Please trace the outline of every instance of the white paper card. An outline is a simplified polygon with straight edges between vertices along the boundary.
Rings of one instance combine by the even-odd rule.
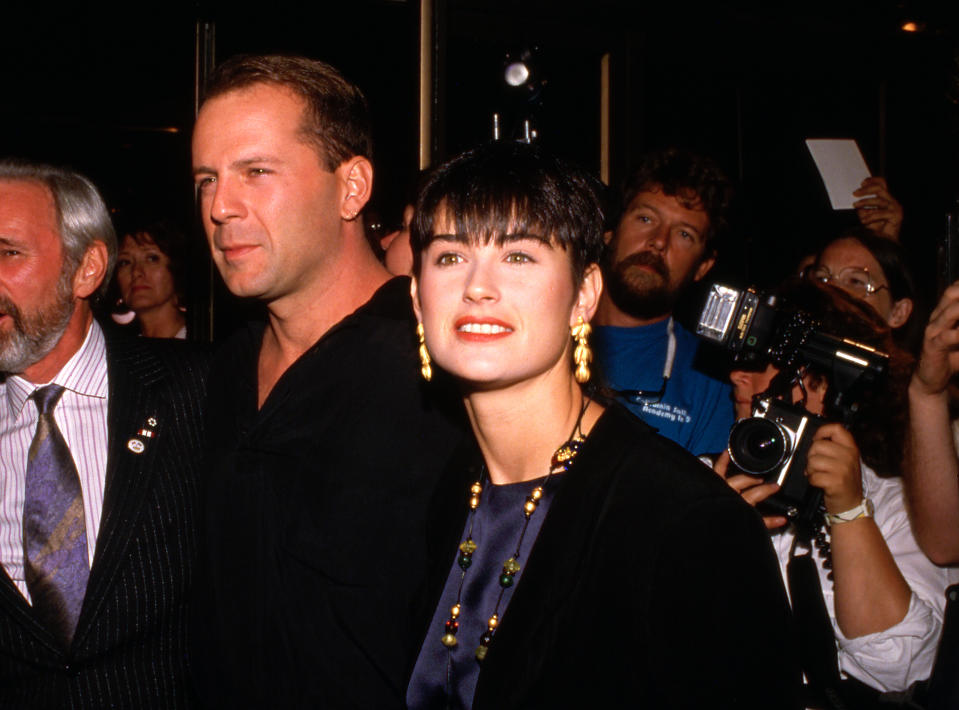
[[[853,202],[859,199],[852,194],[870,174],[859,147],[854,139],[806,139],[806,144],[815,162],[823,181],[833,209],[853,209]]]

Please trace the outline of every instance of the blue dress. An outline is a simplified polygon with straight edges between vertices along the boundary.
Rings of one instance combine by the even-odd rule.
[[[487,621],[497,607],[497,599],[502,592],[497,615],[502,619],[518,582],[522,579],[522,569],[515,575],[513,585],[504,589],[498,582],[505,561],[514,554],[525,520],[523,504],[533,488],[543,484],[544,478],[512,484],[495,485],[485,480],[480,505],[476,510],[473,522],[472,537],[477,546],[465,575],[454,557],[444,589],[418,657],[407,693],[407,703],[410,710],[459,708],[467,709],[471,707],[481,665],[474,655],[481,636],[487,629]],[[542,499],[531,517],[520,547],[519,563],[524,568],[554,494],[564,474],[553,474],[544,487]],[[456,646],[449,650],[441,641],[450,612],[460,590],[462,580],[461,611]],[[470,524],[469,515],[461,537],[466,539]],[[469,490],[463,490],[462,505],[467,506]]]

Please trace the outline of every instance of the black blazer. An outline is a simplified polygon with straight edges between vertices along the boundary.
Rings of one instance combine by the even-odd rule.
[[[789,608],[769,538],[757,513],[706,467],[621,408],[613,406],[599,419],[554,499],[480,673],[473,708],[521,708],[799,708],[800,673],[791,642]],[[465,523],[468,487],[474,476],[464,464],[444,478],[432,507],[431,615],[444,585]],[[437,642],[442,632],[434,628],[427,632],[426,643]]]
[[[187,594],[191,580],[196,547],[198,479],[202,438],[200,408],[204,395],[207,358],[185,342],[107,338],[108,384],[108,459],[102,518],[86,594],[71,649],[65,652],[35,619],[32,611],[4,570],[0,582],[0,708],[185,708],[193,705],[187,666]],[[148,418],[156,418],[155,437],[146,438],[143,453],[135,453],[127,446],[140,429],[149,428]]]

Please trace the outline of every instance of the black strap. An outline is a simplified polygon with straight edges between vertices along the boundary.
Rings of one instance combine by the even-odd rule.
[[[931,710],[943,710],[959,708],[959,585],[952,585],[946,591],[946,603],[942,633],[933,670],[930,679],[926,706]]]
[[[787,568],[787,577],[802,665],[806,678],[805,707],[826,710],[870,710],[877,708],[909,707],[895,704],[882,705],[880,692],[852,678],[842,679],[839,669],[835,632],[826,607],[820,579],[810,542],[801,535],[797,535],[792,547]],[[809,552],[796,555],[798,545],[808,548]]]
[[[796,555],[796,547],[801,542],[797,536],[792,548],[787,566],[787,579],[799,643],[800,660],[808,681],[814,687],[820,689],[837,686],[840,680],[834,630],[827,611],[815,562],[811,550],[806,554]]]

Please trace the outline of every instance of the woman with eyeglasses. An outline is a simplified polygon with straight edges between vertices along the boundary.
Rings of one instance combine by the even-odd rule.
[[[781,286],[777,293],[782,309],[803,312],[818,320],[824,333],[839,335],[889,353],[888,376],[868,385],[857,398],[858,411],[847,427],[839,423],[844,414],[836,401],[830,369],[811,364],[791,372],[770,364],[763,370],[734,370],[731,375],[738,418],[749,417],[758,399],[777,397],[829,420],[812,433],[804,470],[792,472],[823,491],[824,521],[810,544],[795,523],[775,514],[765,518],[793,602],[800,599],[796,612],[800,636],[806,648],[814,652],[804,664],[811,707],[833,710],[844,708],[903,707],[880,704],[879,692],[901,692],[930,675],[942,626],[946,587],[958,579],[955,572],[935,566],[919,549],[904,504],[899,464],[905,429],[905,393],[913,359],[894,345],[888,328],[876,313],[835,287],[798,282]],[[758,506],[780,489],[766,478],[747,475],[728,465],[729,453],[724,453],[716,469],[751,503]],[[810,600],[822,605],[820,620],[832,637],[815,637],[816,620]],[[801,565],[814,561],[813,567],[802,584]],[[845,702],[834,704],[837,696]]]
[[[832,285],[872,307],[892,329],[897,344],[914,353],[921,333],[922,319],[916,316],[916,293],[913,280],[901,246],[887,238],[880,237],[862,226],[844,232],[820,250],[814,263],[804,270],[804,275],[811,280]]]
[[[590,376],[589,324],[601,292],[602,211],[588,175],[532,146],[505,141],[476,148],[435,169],[420,193],[410,235],[414,251],[413,301],[418,320],[424,378],[452,377],[461,393],[475,439],[452,463],[438,486],[428,524],[431,573],[424,598],[422,643],[406,696],[410,710],[577,708],[796,708],[798,683],[786,602],[768,540],[758,516],[703,465],[618,405],[604,407],[585,384]]]

